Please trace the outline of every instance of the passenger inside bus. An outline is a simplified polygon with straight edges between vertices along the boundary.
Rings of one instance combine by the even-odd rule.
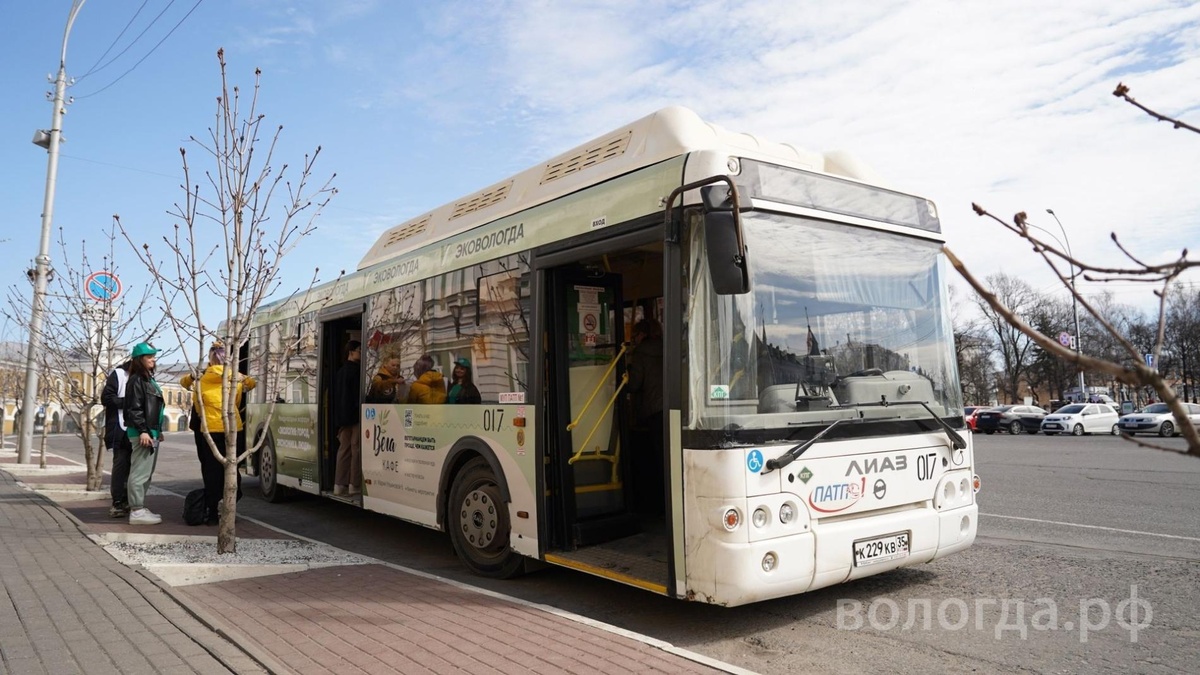
[[[447,394],[445,382],[440,372],[433,369],[434,360],[430,354],[424,354],[414,363],[413,370],[415,378],[410,387],[407,402],[411,404],[441,404],[446,402]]]
[[[334,495],[356,495],[360,493],[362,477],[361,472],[359,411],[361,342],[352,339],[346,346],[346,361],[336,373],[334,388],[334,422],[336,426],[339,445],[336,457]]]
[[[470,360],[463,356],[455,360],[455,364],[452,370],[452,384],[447,395],[447,402],[452,404],[481,403],[482,399],[478,388],[474,385]]]
[[[366,403],[383,404],[402,403],[405,399],[404,390],[405,380],[401,372],[401,362],[399,357],[393,354],[384,356],[376,374],[372,379],[366,397]]]
[[[645,441],[632,449],[632,459],[635,513],[645,516],[660,516],[664,514],[663,425],[663,349],[662,328],[654,318],[644,318],[636,323],[633,329],[634,350],[631,357],[628,388],[633,400],[638,436]]]

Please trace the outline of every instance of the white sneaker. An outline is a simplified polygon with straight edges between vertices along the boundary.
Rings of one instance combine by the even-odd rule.
[[[162,519],[158,514],[155,514],[145,508],[133,509],[129,516],[129,524],[134,525],[152,525],[161,523]]]
[[[335,485],[333,494],[336,496],[342,496],[347,494],[347,486],[341,485]]]

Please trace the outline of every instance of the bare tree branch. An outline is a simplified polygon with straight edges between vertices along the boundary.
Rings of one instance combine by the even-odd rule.
[[[973,275],[949,247],[942,247],[951,264],[984,301],[1009,324],[1034,341],[1047,353],[1086,370],[1105,373],[1115,380],[1135,387],[1151,387],[1161,399],[1170,407],[1189,446],[1188,454],[1200,457],[1200,438],[1180,400],[1161,374],[1142,363],[1134,346],[1088,303],[1067,283],[1067,287],[1076,298],[1081,301],[1112,336],[1118,339],[1132,358],[1123,364],[1094,357],[1071,350],[1033,328],[1000,301],[997,296]],[[973,205],[978,214],[1000,221],[978,205]],[[1154,353],[1161,353],[1162,333],[1160,328]],[[1175,275],[1171,275],[1164,283],[1163,296]],[[1025,219],[1022,213],[1013,222],[1022,223]],[[1027,240],[1033,235],[1023,235]],[[1035,251],[1040,244],[1035,242]]]
[[[1196,133],[1200,133],[1200,129],[1184,122],[1158,113],[1151,109],[1141,104],[1127,94],[1131,89],[1122,83],[1119,83],[1113,93],[1114,96],[1121,98],[1160,121],[1164,121],[1172,123],[1174,128],[1178,129],[1182,128],[1192,131]]]

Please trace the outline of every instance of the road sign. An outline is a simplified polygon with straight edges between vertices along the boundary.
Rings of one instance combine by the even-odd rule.
[[[1154,358],[1154,353],[1148,353],[1144,355],[1145,363],[1147,366],[1152,368],[1155,367]]]
[[[1070,333],[1064,331],[1059,333],[1058,338],[1059,343],[1064,346],[1070,346],[1072,341],[1072,337]]]
[[[84,284],[84,291],[90,298],[99,302],[106,302],[115,301],[122,291],[121,283],[116,275],[107,271],[96,271],[87,277]]]

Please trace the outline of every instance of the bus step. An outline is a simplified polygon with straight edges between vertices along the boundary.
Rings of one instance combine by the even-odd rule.
[[[576,546],[588,546],[632,535],[640,531],[639,521],[636,515],[627,513],[622,513],[596,517],[585,521],[577,521],[574,526],[574,538]]]

